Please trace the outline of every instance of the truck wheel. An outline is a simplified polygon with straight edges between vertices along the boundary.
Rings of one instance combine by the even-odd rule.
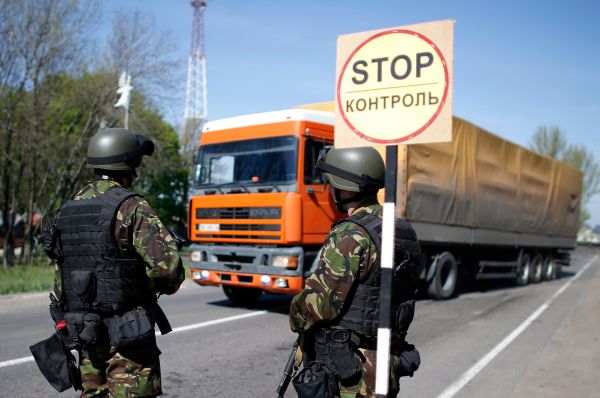
[[[230,301],[236,306],[253,307],[256,303],[262,294],[262,290],[253,288],[244,288],[240,287],[230,286],[223,285],[222,287],[225,294]]]
[[[516,284],[521,286],[525,285],[529,282],[529,278],[531,262],[530,256],[522,251],[521,251],[518,258],[518,266],[517,271]]]
[[[537,283],[541,282],[543,273],[543,257],[541,254],[537,254],[533,259],[531,262],[530,277],[530,282],[533,283]]]
[[[431,298],[438,300],[442,300],[449,299],[454,293],[456,287],[458,271],[457,268],[457,263],[453,255],[449,252],[444,252],[439,255],[435,262],[436,267],[434,275],[428,286],[428,293]]]
[[[543,263],[543,280],[547,280],[546,281],[550,280],[555,279],[556,275],[556,265],[555,260],[551,254],[547,256],[546,256]]]

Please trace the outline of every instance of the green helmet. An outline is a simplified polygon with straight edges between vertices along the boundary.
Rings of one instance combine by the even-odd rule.
[[[86,163],[88,168],[92,168],[108,170],[134,170],[141,164],[142,156],[145,155],[151,156],[154,150],[154,145],[152,141],[144,137],[129,130],[120,128],[107,128],[100,131],[92,137],[88,146]]]
[[[321,151],[316,166],[322,173],[325,179],[334,187],[338,189],[354,192],[374,192],[384,187],[385,167],[382,157],[374,148],[370,147],[338,149],[330,147],[326,147]]]

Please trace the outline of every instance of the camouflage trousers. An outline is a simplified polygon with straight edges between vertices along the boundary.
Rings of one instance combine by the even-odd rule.
[[[133,350],[123,351],[116,351],[108,342],[90,347],[83,351],[80,367],[83,390],[81,397],[87,398],[98,397],[124,398],[135,397],[155,397],[161,394],[161,383],[159,358],[160,352],[154,340],[150,343]]]
[[[362,369],[362,375],[358,378],[339,383],[340,393],[340,398],[376,398],[375,390],[376,374],[376,350],[359,349],[364,358]],[[391,374],[390,374],[388,398],[396,397],[399,391],[399,383],[398,370],[400,363],[400,357],[392,355],[390,364]]]

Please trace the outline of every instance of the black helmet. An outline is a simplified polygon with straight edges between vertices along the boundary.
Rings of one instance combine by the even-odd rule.
[[[142,156],[145,155],[149,156],[153,154],[154,149],[154,145],[152,141],[144,137],[129,130],[120,128],[108,128],[100,131],[92,137],[88,146],[86,163],[88,168],[92,168],[108,170],[134,170],[141,164]]]
[[[382,157],[373,147],[367,147],[338,149],[328,146],[322,150],[317,161],[316,168],[321,171],[325,179],[334,187],[338,189],[354,192],[376,193],[377,190],[384,187],[385,167]]]

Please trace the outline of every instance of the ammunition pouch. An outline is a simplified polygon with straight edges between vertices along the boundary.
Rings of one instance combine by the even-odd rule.
[[[339,397],[339,389],[333,373],[324,362],[317,361],[313,361],[306,367],[297,373],[292,382],[299,398],[334,398]]]
[[[105,330],[100,315],[89,312],[68,312],[64,314],[64,320],[66,323],[66,332],[61,332],[65,347],[69,349],[75,349],[95,344],[104,336]]]
[[[111,345],[119,349],[128,349],[146,343],[151,342],[154,337],[154,320],[146,309],[142,307],[137,307],[132,310],[127,312],[122,315],[106,319],[105,322],[107,326]]]
[[[322,328],[315,332],[315,353],[316,361],[325,363],[337,379],[342,381],[357,377],[362,371],[362,363],[360,358],[357,353],[357,348],[360,342],[357,336],[350,330],[346,328],[336,327]]]
[[[80,302],[79,308],[91,308],[91,307],[96,295],[96,281],[95,274],[89,270],[75,270],[70,273],[72,288]]]
[[[50,338],[41,341],[29,347],[32,354],[41,372],[48,381],[59,393],[73,387],[77,390],[82,390],[80,373],[73,356],[69,350],[65,348],[61,337],[55,332]]]
[[[419,368],[421,360],[420,359],[420,354],[414,345],[404,342],[403,347],[399,350],[398,354],[400,358],[400,364],[398,376],[401,377],[408,376],[412,377],[415,371]]]

